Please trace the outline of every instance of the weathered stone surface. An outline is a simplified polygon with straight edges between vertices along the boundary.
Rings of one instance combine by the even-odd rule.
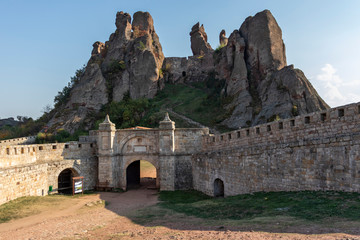
[[[234,110],[231,116],[223,122],[225,124],[233,128],[244,127],[264,123],[275,120],[277,118],[283,119],[292,117],[296,115],[304,114],[314,112],[320,110],[325,110],[329,108],[325,101],[318,95],[316,91],[300,69],[296,69],[291,65],[270,74],[256,86],[252,96],[248,90],[244,89],[236,94],[234,102],[229,106],[234,106]],[[258,94],[258,98],[254,98],[254,92]]]
[[[194,55],[187,58],[164,58],[161,45],[154,29],[153,20],[150,14],[146,12],[138,12],[134,14],[132,22],[129,14],[121,12],[117,13],[116,20],[116,30],[105,44],[96,41],[88,67],[93,69],[92,64],[98,64],[101,71],[96,75],[98,79],[106,79],[111,88],[104,89],[103,85],[98,89],[94,89],[94,96],[75,87],[70,102],[75,108],[66,107],[71,114],[61,115],[60,121],[51,121],[50,125],[57,123],[71,131],[82,121],[89,111],[98,111],[101,105],[110,101],[121,101],[124,95],[129,92],[131,98],[152,98],[163,87],[165,82],[176,83],[186,83],[203,82],[215,78],[226,83],[221,91],[221,96],[232,100],[224,107],[230,116],[221,123],[231,128],[251,126],[271,120],[275,115],[284,118],[292,116],[296,105],[298,115],[328,108],[326,104],[318,95],[309,82],[300,71],[289,68],[284,68],[286,64],[285,49],[280,28],[269,10],[265,10],[252,17],[248,17],[238,30],[233,31],[228,39],[223,29],[219,36],[221,47],[215,51],[211,49],[203,26],[198,23],[193,26],[190,33],[191,47]],[[100,104],[94,104],[94,100],[100,100]],[[93,77],[86,76],[90,82]],[[84,91],[91,91],[88,86]]]
[[[247,46],[246,51],[247,56],[246,61],[253,80],[257,81],[261,81],[270,71],[279,70],[285,66],[286,66],[285,46],[282,39],[282,32],[275,19],[269,10],[257,13],[254,17],[248,17],[240,28],[240,34],[245,40]]]
[[[226,46],[228,42],[228,38],[226,37],[226,33],[224,29],[220,32],[219,37],[219,42],[221,46]]]
[[[113,96],[113,100],[120,101],[125,93],[129,91],[131,97],[135,99],[143,97],[151,98],[154,97],[158,90],[159,69],[161,68],[164,58],[161,45],[158,37],[154,29],[152,16],[147,12],[136,12],[133,17],[133,21],[130,25],[130,15],[119,12],[117,16],[116,24],[118,29],[114,37],[107,42],[108,48],[108,53],[101,68],[106,72],[111,71],[111,65],[114,60],[121,61],[125,64],[125,70],[111,75],[115,80]]]
[[[212,49],[210,45],[207,41],[207,35],[206,33],[203,25],[200,26],[199,22],[192,27],[190,34],[191,38],[190,37],[191,44],[191,48],[194,56],[199,55],[204,55],[209,53],[212,52]]]
[[[94,63],[89,63],[86,68],[85,72],[78,84],[76,84],[72,90],[70,95],[70,99],[67,103],[62,109],[60,114],[55,116],[48,124],[49,126],[56,125],[60,128],[64,128],[70,132],[74,132],[84,121],[88,113],[99,110],[103,104],[106,104],[108,100],[107,95],[106,81],[100,69],[98,64]]]
[[[228,196],[263,191],[289,191],[316,190],[325,191],[330,190],[359,192],[360,186],[360,128],[359,124],[360,118],[360,103],[357,103],[299,116],[292,118],[269,123],[225,133],[220,135],[204,136],[202,152],[193,155],[192,161],[193,183],[194,189],[201,191],[209,195],[214,195],[214,183],[217,178],[224,182],[224,195]]]
[[[124,95],[129,92],[131,98],[135,99],[143,97],[148,98],[153,98],[159,89],[159,72],[163,63],[164,57],[159,39],[154,29],[152,16],[147,12],[136,12],[133,17],[133,21],[131,25],[131,16],[127,13],[117,12],[115,24],[117,29],[110,37],[106,43],[94,42],[92,53],[84,75],[81,79],[80,83],[75,85],[71,92],[71,96],[69,102],[61,108],[66,110],[66,114],[56,114],[54,118],[47,124],[50,126],[62,127],[71,132],[75,131],[78,126],[84,121],[87,114],[92,111],[98,112],[102,105],[112,101],[121,101]],[[90,126],[90,123],[85,125]]]
[[[93,49],[91,54],[92,56],[100,54],[104,55],[102,53],[104,52],[105,48],[105,44],[101,42],[97,41],[93,44]]]
[[[10,145],[6,142],[0,142],[0,204],[24,196],[37,196],[46,195],[50,185],[55,191],[58,187],[58,177],[63,170],[69,169],[77,176],[84,176],[84,190],[92,189],[97,181],[103,182],[108,181],[111,187],[127,189],[128,166],[139,159],[150,162],[156,168],[157,186],[162,190],[195,189],[214,196],[215,181],[221,180],[224,185],[224,195],[226,196],[263,191],[281,191],[326,190],[360,192],[360,103],[348,105],[243,129],[216,135],[209,134],[208,128],[176,129],[173,121],[167,115],[161,123],[158,129],[140,128],[117,130],[107,115],[104,122],[100,124],[99,130],[91,131],[89,135],[80,137],[79,142],[44,144]],[[24,143],[19,139],[14,139],[13,143]]]
[[[299,70],[290,70],[291,67],[284,69],[286,65],[285,48],[282,38],[282,32],[270,11],[266,10],[252,17],[248,17],[239,29],[232,32],[228,39],[225,36],[225,30],[221,31],[219,38],[222,47],[213,52],[206,47],[207,37],[203,27],[198,23],[193,27],[190,35],[194,56],[187,58],[166,58],[163,65],[164,73],[164,81],[174,83],[188,83],[206,81],[214,72],[216,77],[220,82],[223,78],[227,83],[222,91],[223,95],[233,100],[224,107],[231,114],[221,123],[228,127],[235,128],[250,126],[266,122],[276,116],[287,118],[293,116],[293,106],[297,107],[298,114],[327,109],[328,105],[323,101],[311,84]],[[285,95],[281,84],[275,85],[276,80],[290,82],[288,86],[290,93]]]
[[[325,110],[329,107],[321,97],[317,93],[302,71],[298,69],[293,69],[295,68],[291,65],[281,69],[281,70],[275,72],[269,77],[262,81],[259,87],[259,96],[261,96],[262,108],[257,117],[257,122],[262,123],[268,121],[272,116],[277,115],[282,119],[291,117],[295,114],[300,115],[321,110]]]
[[[132,29],[131,22],[131,17],[128,13],[124,13],[121,11],[116,14],[116,19],[115,24],[117,28],[118,34],[124,38],[126,40],[130,40],[131,36],[131,27]]]

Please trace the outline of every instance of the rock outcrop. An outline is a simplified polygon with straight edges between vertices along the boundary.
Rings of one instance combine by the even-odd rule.
[[[264,78],[265,78],[268,72],[280,69],[287,65],[285,53],[285,46],[282,39],[282,32],[275,19],[269,10],[265,10],[256,14],[254,17],[248,17],[240,28],[240,35],[244,38],[246,45],[246,60],[250,74],[250,75],[254,80],[259,81]]]
[[[228,42],[228,38],[226,37],[226,33],[224,29],[220,32],[219,39],[220,46],[226,46]]]
[[[287,66],[285,48],[282,38],[282,32],[271,12],[266,10],[252,17],[248,17],[241,26],[239,30],[234,30],[227,40],[224,29],[219,34],[220,47],[214,52],[205,47],[207,42],[207,37],[202,26],[198,23],[192,28],[191,35],[192,50],[195,56],[201,54],[201,61],[194,62],[194,57],[182,58],[180,69],[177,58],[165,59],[164,63],[170,65],[166,81],[190,83],[198,80],[205,81],[210,74],[215,75],[217,79],[226,81],[222,96],[233,100],[223,106],[230,115],[221,123],[230,128],[246,127],[274,120],[280,118],[287,118],[298,114],[302,114],[325,109],[329,107],[320,97],[302,72],[292,66]],[[180,75],[187,72],[186,79]],[[192,70],[195,65],[197,71]],[[206,64],[198,64],[206,61]]]
[[[131,23],[131,17],[128,13],[118,12],[115,20],[116,31],[110,35],[109,40],[104,43],[98,41],[94,43],[92,52],[84,73],[79,82],[75,84],[71,90],[69,99],[65,105],[58,109],[58,112],[48,124],[57,128],[61,127],[73,133],[81,124],[87,129],[91,125],[84,122],[89,114],[93,114],[99,111],[103,105],[113,101],[121,101],[125,94],[129,93],[130,97],[134,99],[145,97],[146,98],[153,98],[159,89],[159,72],[163,63],[164,57],[159,39],[155,31],[151,15],[147,12],[136,12]]]
[[[246,19],[239,29],[233,31],[227,39],[225,30],[221,31],[219,35],[220,46],[214,51],[208,42],[204,26],[197,23],[192,27],[190,34],[191,48],[193,55],[187,58],[164,58],[161,45],[154,28],[153,20],[150,14],[146,12],[138,12],[133,15],[133,21],[128,13],[118,12],[115,20],[116,30],[105,43],[95,42],[85,72],[78,83],[73,86],[68,102],[59,108],[49,125],[64,128],[72,132],[82,125],[89,128],[88,116],[99,111],[102,106],[112,101],[121,101],[127,92],[133,100],[142,97],[153,98],[165,83],[182,84],[192,84],[196,82],[220,81],[215,86],[222,88],[218,91],[222,100],[226,118],[220,123],[229,128],[245,127],[305,113],[327,109],[328,105],[324,102],[302,72],[292,66],[287,66],[285,51],[285,46],[282,39],[282,32],[271,12],[266,10]]]
[[[207,41],[207,35],[206,33],[203,25],[201,25],[201,27],[199,22],[192,27],[190,34],[191,48],[194,56],[199,55],[203,56],[204,55],[212,52],[212,49],[210,45]]]

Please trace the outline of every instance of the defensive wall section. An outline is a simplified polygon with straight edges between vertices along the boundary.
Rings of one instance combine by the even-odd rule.
[[[217,135],[210,135],[208,128],[175,128],[175,124],[167,115],[157,128],[152,129],[139,127],[131,129],[117,129],[108,116],[96,131],[90,131],[89,136],[81,136],[78,142],[46,144],[32,144],[33,138],[22,138],[0,142],[0,204],[22,196],[46,196],[50,185],[56,190],[63,183],[61,177],[66,170],[68,180],[75,176],[84,176],[84,189],[93,189],[98,182],[107,183],[109,187],[127,189],[130,175],[140,176],[135,172],[140,170],[140,160],[145,160],[153,164],[157,171],[156,184],[162,190],[195,189],[210,195],[222,195],[226,196],[261,191],[333,190],[360,192],[360,102],[323,111],[295,117]]]
[[[209,195],[216,195],[216,181],[220,180],[223,184],[223,194],[227,196],[262,191],[328,190],[351,191],[360,192],[360,102],[327,110],[299,116],[230,132],[218,135],[203,136],[202,149],[198,153],[193,155],[192,162],[193,188]]]
[[[208,135],[210,131],[206,128],[196,129],[175,129],[175,123],[166,116],[164,120],[160,122],[159,128],[149,129],[144,128],[116,130],[115,126],[108,118],[99,126],[99,130],[90,132],[91,139],[97,139],[99,164],[99,173],[98,178],[100,182],[109,182],[112,187],[126,190],[127,186],[127,169],[133,163],[139,160],[145,160],[151,163],[156,168],[157,176],[157,186],[162,190],[188,189],[192,188],[192,171],[191,160],[192,154],[196,153],[201,147],[203,135]]]
[[[31,144],[35,142],[36,137],[34,136],[30,136],[28,137],[24,137],[11,139],[3,140],[0,141],[0,145],[10,145],[27,144]]]
[[[92,189],[96,183],[97,175],[97,159],[95,154],[96,146],[94,143],[84,142],[73,142],[67,143],[45,144],[15,145],[9,145],[8,142],[5,144],[0,144],[0,204],[24,196],[43,196],[48,194],[49,186],[53,186],[55,190],[58,188],[58,177],[61,172],[66,169],[71,169],[74,176],[85,176],[84,189]]]

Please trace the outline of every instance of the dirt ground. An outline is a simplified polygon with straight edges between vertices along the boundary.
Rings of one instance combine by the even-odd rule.
[[[297,231],[292,231],[298,233],[255,230],[257,231],[240,229],[235,226],[227,227],[225,222],[223,226],[207,224],[202,224],[201,219],[196,219],[182,215],[173,215],[169,216],[169,222],[165,218],[160,224],[152,223],[140,225],[133,222],[130,217],[136,210],[157,204],[157,199],[156,190],[149,190],[145,188],[141,188],[121,193],[111,193],[107,192],[91,195],[87,195],[77,198],[70,198],[55,206],[45,209],[39,214],[16,220],[6,223],[0,224],[0,239],[104,239],[327,239],[360,239],[360,230],[350,235],[335,229],[333,233],[314,231],[311,227]],[[104,207],[104,200],[107,204]]]

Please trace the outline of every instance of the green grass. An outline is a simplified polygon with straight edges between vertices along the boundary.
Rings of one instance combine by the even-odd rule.
[[[62,202],[68,199],[74,199],[82,197],[81,193],[73,196],[71,195],[51,195],[40,197],[42,196],[31,196],[18,198],[1,205],[0,206],[0,224],[9,221],[13,219],[17,219],[22,218],[33,215],[38,214],[46,209],[56,208],[60,206]],[[85,191],[83,195],[89,195],[96,193],[92,191]]]
[[[56,206],[56,204],[62,201],[67,196],[49,196],[45,197],[22,197],[11,201],[0,206],[0,223],[2,223],[15,219],[21,218],[40,213],[38,206],[42,205],[43,206]]]
[[[152,108],[165,112],[167,107],[174,111],[206,126],[219,128],[223,131],[227,131],[232,130],[218,124],[223,120],[224,120],[228,113],[222,106],[221,98],[218,93],[214,93],[214,89],[206,87],[206,83],[195,83],[192,87],[180,84],[172,85],[174,84],[166,84],[164,89],[153,99],[149,102],[152,104]],[[176,127],[193,127],[180,119],[176,119],[175,117]],[[175,116],[169,116],[173,118]]]
[[[194,191],[176,191],[174,192],[161,192],[160,197],[161,203],[158,203],[160,207],[169,209],[179,213],[207,219],[215,219],[248,220],[261,217],[276,217],[280,216],[289,217],[313,221],[318,221],[330,218],[339,218],[358,221],[360,220],[360,193],[355,193],[310,191],[292,192],[272,192],[266,193],[262,192],[251,194],[247,194],[224,198],[212,198]]]

